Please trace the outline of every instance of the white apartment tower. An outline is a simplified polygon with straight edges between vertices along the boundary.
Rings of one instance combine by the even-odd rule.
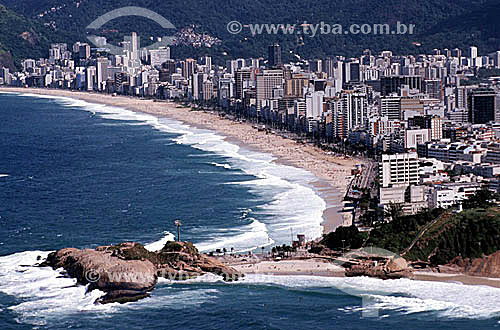
[[[397,185],[419,185],[419,165],[418,156],[416,152],[406,153],[391,155],[382,155],[382,159],[379,165],[379,169],[380,183],[381,187],[385,188]]]
[[[272,99],[273,95],[273,90],[278,87],[279,88],[283,88],[283,70],[279,69],[273,69],[271,70],[265,70],[261,73],[256,76],[256,92],[257,110],[260,110],[262,107],[262,101]]]

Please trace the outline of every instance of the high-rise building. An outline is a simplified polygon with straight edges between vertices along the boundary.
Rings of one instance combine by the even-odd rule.
[[[139,50],[138,52],[139,46],[139,39],[136,32],[132,32],[131,37],[131,55],[130,59],[136,61],[139,59]]]
[[[248,88],[249,83],[252,79],[252,70],[247,68],[245,69],[237,69],[235,73],[235,95],[236,99],[238,99],[243,100],[244,96],[244,92],[246,88]]]
[[[314,59],[316,60],[312,60],[309,64],[309,71],[312,72],[318,73],[322,72],[323,68],[323,61],[320,59]]]
[[[414,116],[408,120],[409,126],[412,127],[418,127],[422,129],[429,129],[429,138],[432,140],[439,140],[443,138],[443,124],[442,119],[438,116]]]
[[[87,91],[92,91],[95,89],[96,75],[96,67],[94,66],[90,66],[86,68],[86,87]]]
[[[202,85],[202,99],[205,101],[210,101],[214,96],[214,85],[212,80],[210,79],[208,79],[204,81]]]
[[[333,78],[335,74],[335,67],[336,59],[332,57],[328,57],[323,63],[323,72],[325,72],[326,73],[328,78]]]
[[[96,77],[97,89],[100,91],[105,89],[105,82],[108,78],[108,72],[109,60],[106,58],[102,57],[97,59]]]
[[[498,52],[497,50],[494,56],[494,64],[496,68],[500,68],[500,49]]]
[[[291,79],[285,79],[285,89],[284,93],[286,97],[303,97],[304,95],[304,87],[308,86],[309,81],[308,77],[302,74],[292,74],[292,75]]]
[[[10,77],[9,68],[3,67],[1,67],[0,70],[0,77],[2,80],[4,85],[5,84],[10,84]]]
[[[346,131],[356,128],[363,128],[367,126],[368,116],[368,105],[367,96],[365,93],[355,90],[347,90],[342,92],[340,102],[341,102],[340,106],[342,114],[345,116],[345,127]]]
[[[444,98],[444,93],[442,83],[443,82],[439,79],[433,79],[431,80],[425,80],[425,92],[429,97],[434,99],[443,100]]]
[[[398,93],[402,85],[407,85],[410,89],[414,89],[418,90],[422,92],[423,91],[422,76],[390,76],[386,77],[381,77],[381,93],[383,97],[392,93]]]
[[[80,44],[78,50],[78,57],[85,60],[89,59],[91,55],[91,49],[90,45],[86,44]]]
[[[268,64],[269,68],[280,67],[282,66],[281,52],[281,48],[279,44],[273,44],[268,47]]]
[[[283,88],[283,70],[279,69],[274,69],[270,70],[264,70],[263,72],[256,75],[256,93],[257,109],[260,110],[262,106],[262,101],[271,99],[273,96],[273,90],[276,88]]]
[[[418,156],[416,152],[406,153],[391,155],[382,155],[382,160],[379,164],[379,169],[380,183],[381,187],[385,188],[397,185],[419,185],[419,165]]]
[[[495,120],[495,99],[496,95],[494,90],[490,89],[476,89],[471,91],[468,97],[469,113],[469,122],[476,124],[484,124]]]
[[[150,52],[150,61],[152,66],[159,66],[166,62],[170,59],[170,48],[168,47],[164,47],[157,49],[148,51]]]
[[[346,74],[346,78],[345,82],[359,82],[360,80],[360,64],[357,62],[349,62],[351,63],[346,63],[346,71],[345,69]]]
[[[469,50],[469,58],[472,60],[476,59],[478,56],[478,51],[477,47],[473,46],[471,46]]]
[[[452,50],[452,56],[457,58],[461,58],[462,56],[462,50],[458,48],[456,48]]]
[[[319,119],[321,115],[323,112],[323,102],[324,92],[319,91],[321,92],[313,92],[306,94],[306,117],[308,118],[315,119]]]
[[[400,120],[402,119],[401,112],[401,98],[399,97],[383,97],[381,98],[380,107],[380,116],[382,117],[386,117],[390,120]]]
[[[196,69],[196,60],[191,58],[189,58],[182,62],[182,73],[183,77],[188,79],[196,72],[195,67]]]

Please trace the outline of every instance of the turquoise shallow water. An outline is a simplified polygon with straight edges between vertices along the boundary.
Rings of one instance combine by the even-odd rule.
[[[314,237],[321,233],[321,213],[326,205],[306,183],[315,178],[304,171],[272,163],[270,156],[245,150],[226,142],[212,132],[190,128],[175,122],[122,110],[63,99],[0,94],[0,329],[48,328],[52,329],[83,328],[101,329],[105,328],[274,329],[383,329],[396,326],[411,329],[429,328],[488,329],[499,327],[500,290],[483,287],[468,287],[457,284],[365,279],[335,279],[308,277],[251,276],[239,283],[227,284],[212,276],[181,284],[162,281],[149,299],[133,304],[100,306],[92,304],[100,292],[86,294],[85,289],[53,270],[27,267],[49,251],[68,246],[83,248],[132,240],[147,244],[160,242],[171,237],[174,219],[181,219],[183,239],[192,240],[200,249],[208,251],[224,247],[241,251],[288,242],[291,229]]]

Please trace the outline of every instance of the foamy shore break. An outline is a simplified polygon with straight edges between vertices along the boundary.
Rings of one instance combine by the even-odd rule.
[[[128,110],[150,114],[155,116],[171,118],[196,127],[212,130],[228,138],[233,142],[255,150],[271,154],[280,162],[307,170],[318,178],[318,182],[310,182],[315,186],[327,205],[323,215],[324,221],[322,225],[325,233],[333,231],[342,224],[343,219],[340,213],[343,197],[347,190],[350,181],[349,177],[352,168],[362,161],[351,159],[346,159],[327,154],[314,146],[299,144],[292,140],[258,130],[246,123],[241,123],[222,118],[210,112],[198,111],[194,112],[189,108],[184,107],[172,102],[158,102],[130,97],[62,90],[27,88],[0,88],[0,91],[35,94],[69,98],[81,100],[88,102],[123,108]]]

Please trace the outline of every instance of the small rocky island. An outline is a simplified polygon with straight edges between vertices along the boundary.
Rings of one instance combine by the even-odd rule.
[[[131,242],[110,246],[102,246],[95,249],[87,249],[81,250],[74,248],[65,248],[49,254],[46,260],[38,266],[42,267],[63,268],[71,278],[76,278],[79,284],[89,285],[89,290],[97,289],[107,293],[96,302],[102,304],[118,302],[124,303],[138,300],[149,296],[149,292],[154,289],[159,276],[170,280],[184,280],[192,278],[208,273],[212,273],[222,276],[225,281],[234,281],[244,275],[234,269],[223,264],[215,259],[200,253],[191,242],[169,242],[160,250],[156,252],[148,251],[142,244]]]

